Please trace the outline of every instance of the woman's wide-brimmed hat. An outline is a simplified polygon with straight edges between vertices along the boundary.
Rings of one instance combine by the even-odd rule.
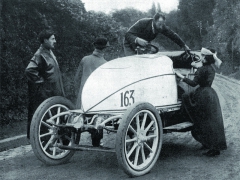
[[[205,55],[212,55],[215,61],[215,63],[214,63],[217,68],[221,68],[220,67],[222,63],[222,61],[217,57],[217,53],[215,53],[217,52],[213,53],[208,49],[203,47],[201,50],[201,53]]]

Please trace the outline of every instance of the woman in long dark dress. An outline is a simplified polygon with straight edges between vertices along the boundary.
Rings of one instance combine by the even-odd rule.
[[[222,113],[218,97],[215,91],[211,86],[215,76],[215,71],[212,64],[216,63],[220,60],[216,56],[215,51],[204,48],[201,49],[202,58],[201,58],[203,66],[196,71],[193,81],[176,72],[176,75],[180,77],[184,82],[193,87],[200,85],[194,92],[190,93],[183,94],[182,99],[183,103],[183,107],[186,111],[190,118],[194,124],[192,132],[192,136],[199,142],[203,145],[204,148],[209,149],[204,155],[209,156],[213,156],[220,155],[220,150],[224,150],[227,149],[223,120]]]

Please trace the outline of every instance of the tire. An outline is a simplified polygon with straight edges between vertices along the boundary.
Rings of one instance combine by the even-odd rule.
[[[31,123],[30,132],[30,140],[33,151],[37,158],[43,162],[48,165],[56,165],[60,164],[65,163],[74,155],[75,151],[69,150],[64,150],[57,147],[53,147],[52,144],[60,143],[61,144],[71,146],[74,141],[73,139],[75,135],[69,129],[65,128],[61,128],[61,135],[58,127],[45,122],[50,117],[62,112],[69,110],[74,109],[72,102],[65,98],[60,96],[56,96],[47,99],[43,102],[40,105],[35,112]],[[54,119],[56,124],[61,124],[66,122],[67,115]],[[48,143],[52,140],[51,144]]]
[[[155,164],[159,156],[161,150],[162,144],[162,140],[163,132],[161,119],[159,114],[154,106],[148,103],[136,103],[127,110],[124,114],[117,133],[116,144],[116,151],[118,162],[120,166],[130,177],[134,177],[143,175],[149,172]],[[149,152],[152,151],[152,153]]]

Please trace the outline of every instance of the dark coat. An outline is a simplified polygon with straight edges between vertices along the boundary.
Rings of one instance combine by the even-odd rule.
[[[181,47],[184,47],[185,43],[184,42],[179,36],[179,35],[172,31],[169,27],[164,25],[161,30],[156,31],[154,34],[153,29],[153,19],[151,18],[145,18],[138,21],[132,26],[130,28],[125,35],[124,46],[131,47],[131,48],[134,52],[136,46],[135,41],[136,38],[138,37],[143,39],[149,42],[155,39],[158,34],[160,33],[167,37],[173,41]]]
[[[77,70],[74,81],[75,83],[75,90],[77,95],[76,108],[81,108],[81,98],[83,87],[88,78],[95,69],[96,69],[103,64],[107,62],[103,57],[103,54],[101,50],[99,50],[95,49],[92,55],[86,56],[82,59]],[[94,85],[92,86],[97,86],[95,85]]]
[[[55,95],[65,96],[62,79],[61,74],[58,63],[55,56],[54,55],[51,50],[48,50],[41,46],[30,61],[26,69],[25,68],[25,73],[31,86],[30,88],[33,88],[35,92],[44,98],[47,98],[51,96],[57,96]]]
[[[199,68],[195,74],[195,78],[192,80],[185,78],[182,80],[191,86],[195,86],[199,85],[199,87],[193,92],[189,94],[183,94],[182,101],[183,99],[183,107],[186,111],[190,118],[194,122],[194,127],[192,131],[192,134],[194,138],[205,146],[211,149],[218,150],[223,150],[227,148],[225,136],[223,120],[222,113],[218,97],[215,91],[211,86],[215,76],[215,71],[211,65],[205,65]]]
[[[28,134],[27,134],[29,137],[29,132],[31,120],[34,113],[37,108],[40,104],[42,102],[46,99],[53,96],[65,96],[62,80],[61,74],[58,63],[55,56],[54,55],[51,50],[48,50],[41,46],[40,47],[34,55],[32,59],[30,61],[26,69],[25,70],[25,75],[27,76],[28,82],[28,94],[29,98],[28,115]]]

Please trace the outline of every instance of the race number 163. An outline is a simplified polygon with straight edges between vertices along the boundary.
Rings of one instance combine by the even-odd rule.
[[[129,106],[135,102],[134,95],[134,90],[128,90],[130,91],[122,92],[121,95],[121,107],[128,106]]]

